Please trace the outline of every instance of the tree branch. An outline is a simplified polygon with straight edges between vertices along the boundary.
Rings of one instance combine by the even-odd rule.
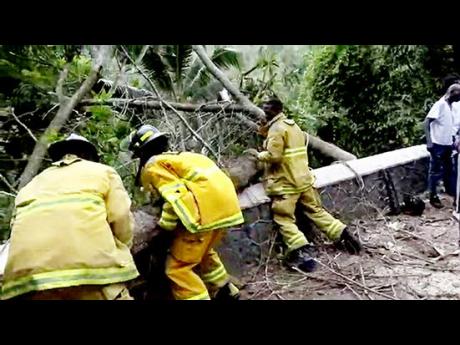
[[[0,179],[9,187],[12,192],[16,193],[18,192],[9,182],[0,172]]]
[[[231,113],[235,112],[250,113],[250,109],[243,106],[226,102],[221,104],[217,103],[207,104],[196,104],[172,102],[167,102],[177,110],[187,112],[208,112],[212,113],[219,112]],[[83,100],[80,104],[87,105],[106,104],[116,106],[121,106],[125,105],[145,107],[155,109],[161,109],[161,101],[157,100],[137,99],[113,98],[103,101],[100,100],[88,99]]]
[[[22,122],[19,119],[15,114],[14,112],[14,108],[12,108],[11,113],[11,114],[14,118],[28,133],[35,142],[37,142],[37,140],[36,138],[29,128]]]
[[[67,77],[69,69],[69,63],[68,63],[63,67],[65,68],[61,71],[60,76],[57,83],[56,90],[56,95],[57,93],[59,103],[62,104],[65,102],[65,96],[63,90],[63,86],[64,82]]]
[[[358,158],[354,155],[332,144],[322,140],[321,139],[310,134],[304,132],[308,137],[308,144],[311,148],[316,150],[320,152],[326,156],[331,157],[339,161],[347,161],[356,159]]]

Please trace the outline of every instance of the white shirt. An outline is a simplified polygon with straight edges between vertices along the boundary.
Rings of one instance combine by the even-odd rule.
[[[430,123],[430,133],[432,142],[439,145],[451,145],[453,142],[453,137],[460,128],[460,107],[454,103],[452,109],[451,109],[444,96],[434,104],[428,113],[427,118],[435,120]]]

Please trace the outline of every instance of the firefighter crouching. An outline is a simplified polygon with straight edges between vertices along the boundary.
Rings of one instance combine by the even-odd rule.
[[[159,225],[165,230],[174,232],[173,239],[166,262],[166,274],[172,284],[172,292],[175,299],[184,300],[237,299],[239,295],[238,289],[229,280],[229,275],[214,248],[225,233],[225,229],[243,223],[244,221],[235,190],[232,182],[210,159],[203,155],[189,152],[168,152],[168,136],[152,126],[143,124],[133,135],[129,146],[135,157],[141,158],[136,180],[147,190],[155,194],[159,193],[164,202]]]

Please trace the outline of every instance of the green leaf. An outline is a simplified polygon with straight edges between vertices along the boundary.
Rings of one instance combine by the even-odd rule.
[[[151,47],[150,47],[143,59],[143,63],[148,70],[152,75],[155,81],[160,88],[164,90],[169,92],[173,91],[173,82],[168,72],[168,67],[167,62],[165,62],[160,54]]]

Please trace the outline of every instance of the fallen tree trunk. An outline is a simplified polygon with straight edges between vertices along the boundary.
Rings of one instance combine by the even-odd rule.
[[[246,108],[245,106],[232,104],[228,102],[211,104],[193,104],[187,103],[167,102],[177,110],[187,112],[209,112],[213,113],[216,112],[231,113],[235,112],[250,113],[250,109]],[[82,100],[81,105],[93,105],[102,104],[116,106],[136,106],[154,109],[161,109],[161,102],[157,100],[128,99],[123,98],[113,98],[103,101],[88,99]]]

